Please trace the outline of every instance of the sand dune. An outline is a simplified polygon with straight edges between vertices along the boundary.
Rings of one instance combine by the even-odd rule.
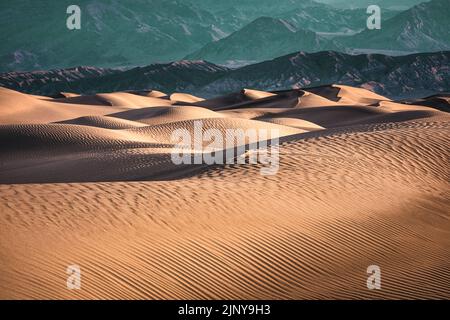
[[[400,299],[450,298],[450,173],[450,114],[433,108],[432,99],[416,101],[420,104],[392,101],[363,89],[340,86],[325,86],[303,90],[264,92],[248,89],[222,97],[204,100],[185,94],[165,95],[153,91],[104,94],[47,99],[0,88],[0,298],[7,299]],[[228,129],[277,129],[280,137],[278,172],[274,175],[260,175],[265,163],[175,165],[170,158],[174,145],[170,135],[177,129],[185,129],[193,136],[196,122],[202,120],[202,130],[215,129],[223,133]],[[82,269],[82,290],[68,290],[66,268],[74,263]],[[368,265],[379,265],[382,273],[382,290],[367,290]],[[190,145],[193,154],[201,152]],[[237,155],[249,157],[250,151]]]
[[[303,130],[306,132],[316,131],[321,130],[325,129],[324,128],[314,123],[305,120],[292,118],[286,118],[279,117],[275,118],[271,118],[261,119],[261,120],[281,125],[295,128]]]
[[[24,94],[0,87],[0,124],[4,124],[45,123],[68,120],[77,117],[92,115],[103,115],[124,110],[123,108],[115,107],[106,107],[80,104],[74,105],[63,104],[55,103],[54,99],[43,100],[33,96]]]
[[[215,112],[205,108],[189,106],[175,106],[173,107],[155,107],[135,109],[112,114],[109,115],[112,117],[136,121],[148,125],[155,125],[168,123],[172,122],[196,119],[217,118],[225,117],[226,115],[221,113]]]
[[[137,108],[155,106],[165,106],[173,104],[170,100],[164,99],[160,97],[146,96],[141,96],[136,94],[124,92],[119,92],[115,93],[104,93],[98,94],[91,96],[78,96],[66,98],[59,99],[55,99],[54,102],[96,105],[111,106],[133,108]]]
[[[204,99],[189,94],[175,93],[170,96],[170,100],[172,101],[184,103],[193,103],[197,102],[204,101]]]
[[[146,124],[139,122],[122,119],[110,116],[85,116],[87,117],[82,117],[59,122],[65,124],[73,124],[89,126],[110,129],[127,129],[146,126]]]
[[[252,100],[257,100],[269,97],[272,97],[276,95],[273,93],[262,91],[255,90],[249,89],[244,89],[242,93],[244,96]]]
[[[216,129],[221,132],[224,137],[227,129],[240,129],[244,130],[253,129],[256,131],[261,130],[266,130],[269,132],[276,129],[276,133],[266,138],[276,138],[300,133],[302,132],[292,127],[281,125],[268,123],[260,121],[235,118],[204,118],[202,121],[202,125],[201,129],[205,131],[209,129]],[[157,125],[127,130],[135,134],[139,134],[150,137],[154,140],[169,144],[174,143],[171,139],[171,133],[178,129],[187,129],[187,130],[193,138],[191,139],[192,145],[195,144],[194,130],[196,120],[186,120]],[[245,140],[249,143],[259,141],[258,136],[257,139]],[[203,144],[208,145],[211,141],[204,141]]]
[[[357,88],[344,85],[329,85],[325,86],[305,89],[309,92],[335,102],[340,102],[341,104],[345,104],[368,105],[377,103],[380,101],[389,101],[389,99],[363,88]]]
[[[443,93],[442,94],[438,94],[423,98],[424,99],[418,99],[406,100],[402,102],[408,104],[426,106],[434,108],[443,111],[450,112],[450,95],[448,92],[447,94]]]
[[[160,91],[156,90],[133,90],[131,91],[127,91],[125,92],[141,96],[148,97],[159,98],[163,98],[168,99],[169,97],[164,93]]]
[[[58,97],[56,98],[71,98],[80,96],[80,95],[76,93],[66,92],[60,92]]]
[[[304,91],[303,94],[300,99],[298,106],[303,107],[328,106],[339,105],[339,103],[328,99],[321,96],[313,93],[311,92]]]
[[[238,93],[234,93],[224,96],[206,100],[195,103],[197,106],[209,108],[215,111],[230,110],[244,108],[255,107],[259,108],[280,107],[280,108],[293,107],[297,106],[299,102],[299,97],[302,93],[297,90],[282,92],[275,95],[271,93],[267,93],[266,95],[262,95],[260,91],[244,89]]]
[[[337,94],[340,103],[353,103],[360,104],[364,105],[377,103],[380,101],[389,101],[389,99],[380,95],[374,93],[366,89],[360,88],[356,88],[348,86],[342,85],[334,85],[332,86],[339,89],[339,91]]]

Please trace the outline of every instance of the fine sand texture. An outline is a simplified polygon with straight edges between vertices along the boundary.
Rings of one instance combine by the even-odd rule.
[[[450,115],[445,110],[449,101],[435,96],[414,101],[393,101],[361,88],[333,85],[307,89],[269,92],[247,89],[225,96],[208,99],[182,93],[169,95],[156,91],[101,93],[89,96],[63,92],[58,98],[32,96],[0,87],[0,299],[411,299],[450,299]],[[275,175],[261,174],[268,163],[250,161],[252,145],[268,139],[260,136],[221,145],[220,150],[236,149],[233,155],[223,154],[224,160],[244,159],[242,164],[175,164],[170,157],[177,143],[171,136],[175,130],[184,130],[193,138],[183,145],[193,157],[205,153],[206,141],[199,141],[193,136],[200,122],[202,132],[212,129],[226,136],[229,129],[272,131],[279,161]],[[67,266],[76,265],[81,268],[81,289],[67,289]],[[380,266],[381,289],[369,290],[367,268],[372,265]]]

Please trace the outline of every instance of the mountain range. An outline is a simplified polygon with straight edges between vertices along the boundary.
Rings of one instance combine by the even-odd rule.
[[[82,68],[44,72],[15,72],[0,74],[0,85],[12,89],[33,94],[56,95],[63,91],[88,94],[92,93],[134,90],[159,90],[167,93],[178,92],[187,92],[205,97],[237,91],[243,88],[250,88],[270,91],[324,85],[332,83],[349,85],[362,87],[392,98],[415,98],[450,90],[450,52],[425,53],[402,56],[390,56],[374,54],[351,55],[330,51],[315,53],[300,52],[283,56],[276,59],[234,69],[227,68],[203,61],[180,61],[167,64],[157,64],[125,70]]]
[[[434,0],[417,5],[406,11],[400,13],[394,17],[382,23],[382,28],[379,30],[365,30],[360,33],[342,40],[343,45],[359,48],[392,50],[412,52],[429,52],[450,49],[450,29],[448,26],[448,15],[450,11],[450,1],[446,0]]]
[[[389,51],[393,54],[450,50],[450,45],[446,14],[450,9],[450,0],[433,0],[401,12],[392,10],[392,2],[378,1],[382,8],[382,30],[364,30],[367,14],[363,8],[332,2],[333,6],[309,0],[302,1],[290,0],[271,1],[267,0],[218,1],[212,0],[133,0],[81,0],[77,2],[82,11],[82,29],[70,31],[66,27],[66,9],[72,2],[68,0],[45,0],[33,1],[17,0],[9,3],[0,2],[0,25],[3,31],[0,35],[0,72],[68,68],[81,65],[100,67],[129,67],[180,60],[185,57],[207,60],[216,63],[225,63],[230,60],[241,60],[245,63],[275,58],[281,55],[299,51],[315,52],[322,50],[335,50],[348,53]],[[407,7],[418,1],[402,1]]]
[[[229,64],[235,60],[241,60],[240,64],[266,60],[297,51],[316,52],[326,50],[335,50],[348,53],[385,53],[398,55],[413,52],[429,52],[445,50],[450,50],[450,30],[447,26],[447,12],[450,12],[450,0],[434,0],[413,7],[392,17],[392,12],[382,11],[382,17],[389,19],[382,21],[381,30],[372,30],[364,29],[366,22],[365,10],[342,10],[338,11],[326,10],[318,14],[324,8],[314,8],[315,12],[322,20],[315,20],[309,16],[305,16],[305,10],[297,14],[295,10],[284,15],[285,19],[259,18],[240,30],[223,39],[208,44],[199,50],[185,57],[187,59],[205,59],[214,63]],[[345,34],[336,36],[331,39],[316,32],[309,30],[299,29],[299,26],[306,26],[317,31],[314,21],[326,28],[338,30]],[[364,30],[353,35],[347,35],[351,28],[356,29],[358,24]],[[331,26],[320,22],[324,20],[329,21],[342,21]],[[350,27],[349,21],[353,21],[353,26]],[[342,29],[337,29],[339,24]]]
[[[0,23],[2,32],[0,36],[0,71],[29,70],[69,67],[80,65],[107,66],[147,65],[151,62],[175,60],[209,42],[222,37],[235,29],[227,29],[227,24],[220,25],[222,20],[209,12],[184,1],[174,0],[144,0],[122,1],[106,0],[102,1],[92,0],[81,0],[76,3],[81,9],[81,30],[68,30],[66,26],[66,8],[74,2],[67,0],[44,0],[34,1],[18,0],[13,2],[0,1]]]

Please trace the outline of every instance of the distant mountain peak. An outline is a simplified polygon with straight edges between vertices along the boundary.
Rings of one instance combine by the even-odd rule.
[[[185,59],[202,59],[218,63],[228,64],[235,61],[245,61],[258,62],[294,52],[302,51],[315,52],[323,50],[329,50],[338,49],[338,47],[333,41],[326,39],[312,31],[307,30],[297,29],[290,23],[283,19],[267,17],[260,17],[247,25],[240,30],[218,41],[207,44],[199,50],[185,57]]]

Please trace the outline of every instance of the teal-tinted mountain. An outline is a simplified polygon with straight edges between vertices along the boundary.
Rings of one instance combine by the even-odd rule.
[[[235,30],[227,30],[225,26],[219,24],[223,21],[210,13],[183,0],[135,0],[131,1],[95,0],[80,0],[75,2],[81,9],[81,30],[68,30],[66,26],[66,8],[74,2],[69,0],[0,1],[0,24],[2,32],[0,34],[0,71],[30,70],[69,67],[80,65],[100,66],[110,66],[145,65],[159,61],[163,62],[179,59],[209,42],[220,38]]]
[[[257,61],[300,50],[311,51],[330,49],[346,52],[357,49],[373,52],[380,50],[397,50],[401,53],[446,50],[449,42],[447,16],[450,0],[434,0],[411,9],[392,18],[397,12],[388,10],[390,1],[373,0],[382,5],[382,16],[383,22],[381,31],[365,31],[354,36],[347,36],[364,29],[367,16],[364,8],[350,10],[348,5],[335,2],[332,6],[310,0],[231,0],[225,1],[205,0],[80,0],[75,2],[82,11],[82,30],[71,31],[66,28],[66,8],[74,2],[67,0],[16,0],[12,1],[0,1],[0,42],[0,72],[15,71],[43,70],[74,67],[84,65],[95,67],[131,67],[179,60],[188,55],[202,59],[208,59],[196,53],[203,48],[214,51],[218,41],[236,33],[247,32],[247,39],[268,39],[261,51],[249,47],[247,55],[243,52],[237,52],[246,59]],[[273,32],[253,27],[254,33],[248,32],[249,24],[261,17],[269,17],[275,19],[268,25],[274,27]],[[235,61],[242,57],[229,57],[236,48],[224,48],[225,58]],[[276,21],[294,27],[296,34]],[[403,0],[398,3],[409,4],[414,2]],[[272,34],[280,33],[280,37],[276,39]],[[207,53],[220,56],[222,52]]]
[[[313,0],[304,1],[282,0],[275,2],[266,0],[228,1],[176,0],[80,0],[75,2],[68,0],[38,0],[34,1],[17,0],[13,1],[0,1],[0,26],[2,31],[0,35],[0,71],[12,71],[63,68],[84,65],[104,67],[147,65],[152,63],[178,60],[202,47],[206,44],[220,39],[238,30],[260,16],[270,14],[277,15],[295,8],[317,5]],[[71,31],[66,28],[67,7],[75,3],[82,9],[81,30]]]
[[[330,36],[351,35],[364,30],[367,26],[367,19],[368,15],[365,8],[346,9],[332,8],[329,6],[319,4],[315,7],[297,8],[293,8],[276,16],[288,21],[293,25],[300,29],[304,29],[321,33],[326,33]],[[384,21],[390,19],[400,12],[384,8],[382,11],[381,20]]]
[[[449,24],[450,4],[450,0],[433,0],[415,6],[408,10],[400,13],[394,17],[382,23],[381,30],[366,30],[342,42],[347,47],[366,49],[373,49],[415,52],[429,52],[450,49],[450,31]]]
[[[294,9],[302,8],[305,9],[312,7],[323,6],[325,5],[313,0],[280,0],[276,1],[270,0],[229,0],[225,1],[211,0],[189,0],[193,3],[214,13],[219,13],[224,14],[232,12],[240,12],[240,14],[248,17],[252,20],[259,17],[276,15]]]
[[[301,51],[314,52],[326,50],[339,50],[338,46],[333,42],[311,31],[307,30],[298,29],[294,26],[285,20],[266,17],[262,17],[257,19],[240,30],[220,40],[208,44],[201,49],[185,57],[185,59],[202,59],[216,63],[224,63],[229,64],[235,62],[263,61],[297,51]]]
[[[366,8],[350,9],[343,9],[331,6],[311,0],[280,0],[276,1],[270,0],[230,0],[226,1],[208,0],[190,0],[198,5],[209,10],[217,16],[222,17],[239,29],[250,22],[260,17],[272,17],[287,20],[298,28],[318,32],[326,32],[339,33],[351,31],[355,33],[365,28],[367,16]],[[383,12],[382,19],[387,19],[399,12],[393,11],[383,7]]]

